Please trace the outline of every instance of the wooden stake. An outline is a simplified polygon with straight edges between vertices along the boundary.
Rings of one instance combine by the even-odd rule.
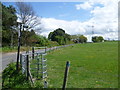
[[[64,78],[62,90],[66,90],[65,89],[67,81],[68,71],[69,71],[70,63],[68,60],[66,63],[66,67],[64,75]]]
[[[32,59],[34,59],[34,47],[32,47]]]
[[[22,70],[22,54],[20,54],[20,66]]]
[[[26,60],[27,62],[26,61],[27,67],[27,80],[29,80],[29,55],[26,56]]]
[[[20,23],[20,30],[18,40],[18,48],[17,57],[16,68],[17,72],[19,68],[19,56],[20,52],[21,40],[21,33],[22,23]]]

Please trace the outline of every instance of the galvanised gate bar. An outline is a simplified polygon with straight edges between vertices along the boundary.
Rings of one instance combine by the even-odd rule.
[[[22,73],[26,75],[28,81],[29,78],[33,84],[34,82],[34,80],[43,80],[45,85],[43,86],[46,87],[47,87],[46,83],[47,85],[46,77],[47,79],[47,62],[46,64],[47,59],[45,59],[45,55],[47,55],[47,53],[43,52],[39,53],[41,52],[33,52],[35,53],[30,53],[22,54],[20,56],[20,63],[21,65]],[[34,54],[34,58],[32,57],[33,55]]]

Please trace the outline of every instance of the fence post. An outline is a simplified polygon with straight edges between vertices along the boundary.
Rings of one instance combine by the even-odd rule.
[[[39,67],[39,65],[40,61],[38,57],[39,57],[38,52],[37,55],[37,63],[38,61],[37,68],[37,80],[39,76],[40,65]]]
[[[44,81],[44,88],[47,88],[48,84],[47,81]]]
[[[64,78],[62,90],[65,90],[67,79],[69,69],[70,65],[70,62],[68,60],[66,63],[66,67],[64,75]]]
[[[26,60],[27,70],[27,80],[29,80],[29,55],[26,56]]]
[[[34,59],[34,47],[32,47],[32,59]]]
[[[22,54],[20,54],[20,66],[22,69]]]
[[[47,47],[45,47],[45,54],[47,50]]]

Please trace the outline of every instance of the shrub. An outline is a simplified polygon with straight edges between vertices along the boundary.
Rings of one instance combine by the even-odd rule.
[[[55,41],[48,41],[48,46],[58,46],[59,44]]]
[[[2,86],[3,90],[5,88],[31,88],[31,86],[29,82],[27,81],[26,80],[26,76],[24,74],[23,75],[21,71],[19,72],[17,72],[15,67],[16,65],[16,63],[10,63],[7,68],[6,67],[2,73]]]
[[[93,38],[92,36],[92,41],[95,42],[102,42],[104,40],[102,36],[94,36]]]
[[[48,38],[49,40],[58,42],[60,46],[61,45],[65,45],[67,41],[70,41],[71,39],[70,35],[64,32],[66,31],[60,28],[59,28],[55,30],[54,31],[49,33]]]
[[[87,42],[87,38],[85,36],[81,35],[79,38],[79,42],[82,43],[83,43]]]

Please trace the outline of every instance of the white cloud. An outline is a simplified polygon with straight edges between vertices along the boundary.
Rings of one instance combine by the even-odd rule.
[[[93,36],[92,33],[92,29],[94,32],[94,36],[103,36],[105,40],[106,39],[109,39],[107,38],[114,40],[112,39],[116,39],[118,38],[118,34],[116,24],[110,23],[109,25],[107,24],[106,24],[102,23],[104,24],[99,24],[95,23],[94,26],[93,30],[92,27],[92,20],[86,21],[87,22],[74,21],[70,21],[60,20],[53,18],[44,18],[41,20],[42,24],[42,31],[41,35],[43,35],[47,37],[49,33],[53,31],[58,28],[61,28],[65,30],[66,32],[67,33],[72,35],[77,34],[81,34],[87,36],[89,42],[90,40],[91,42],[91,36]]]
[[[44,26],[43,30],[41,34],[44,35],[48,35],[49,33],[50,32],[58,28],[61,28],[65,30],[66,32],[66,33],[74,35],[72,34],[79,34],[77,33],[82,34],[86,33],[85,32],[85,30],[82,26],[81,28],[82,24],[83,23],[76,21],[71,21],[59,20],[52,18],[43,18],[42,21],[42,25]]]
[[[75,5],[77,10],[83,9],[87,9],[85,10],[92,8],[92,7],[91,3],[86,2],[82,4],[79,4]]]
[[[90,7],[87,7],[87,9],[89,9],[91,14],[92,14],[92,18],[89,20],[83,23],[86,23],[86,25],[91,22],[92,24],[93,22],[94,27],[94,31],[97,35],[101,35],[105,37],[104,38],[108,39],[106,38],[117,39],[118,37],[118,0],[87,0],[89,1],[82,3],[84,4],[77,4],[78,7],[76,7],[77,10],[84,9],[86,10],[86,8],[83,8],[87,5],[85,4],[88,3]],[[91,30],[87,30],[88,33]],[[89,8],[93,7],[92,9]]]
[[[86,1],[88,0],[34,0],[34,2],[81,2]],[[25,2],[33,2],[33,0],[0,0],[3,2],[18,2],[16,1]]]
[[[94,33],[94,36],[102,36],[105,38],[103,39],[108,39],[108,38],[112,40],[115,39],[115,40],[118,39],[118,1],[116,0],[89,0],[87,1],[82,4],[77,4],[76,7],[77,10],[84,9],[90,10],[91,15],[92,13],[92,18],[87,21],[82,22],[74,20],[72,21],[59,20],[54,18],[42,18],[41,22],[42,24],[41,23],[42,28],[42,32],[41,35],[43,35],[47,37],[49,33],[58,28],[61,28],[65,30],[66,32],[67,33],[72,35],[77,34],[82,34],[88,37],[88,41],[91,41],[92,31],[93,29]],[[98,5],[100,5],[101,3],[102,7]],[[91,27],[94,25],[94,28]],[[38,30],[37,32],[39,32]]]

